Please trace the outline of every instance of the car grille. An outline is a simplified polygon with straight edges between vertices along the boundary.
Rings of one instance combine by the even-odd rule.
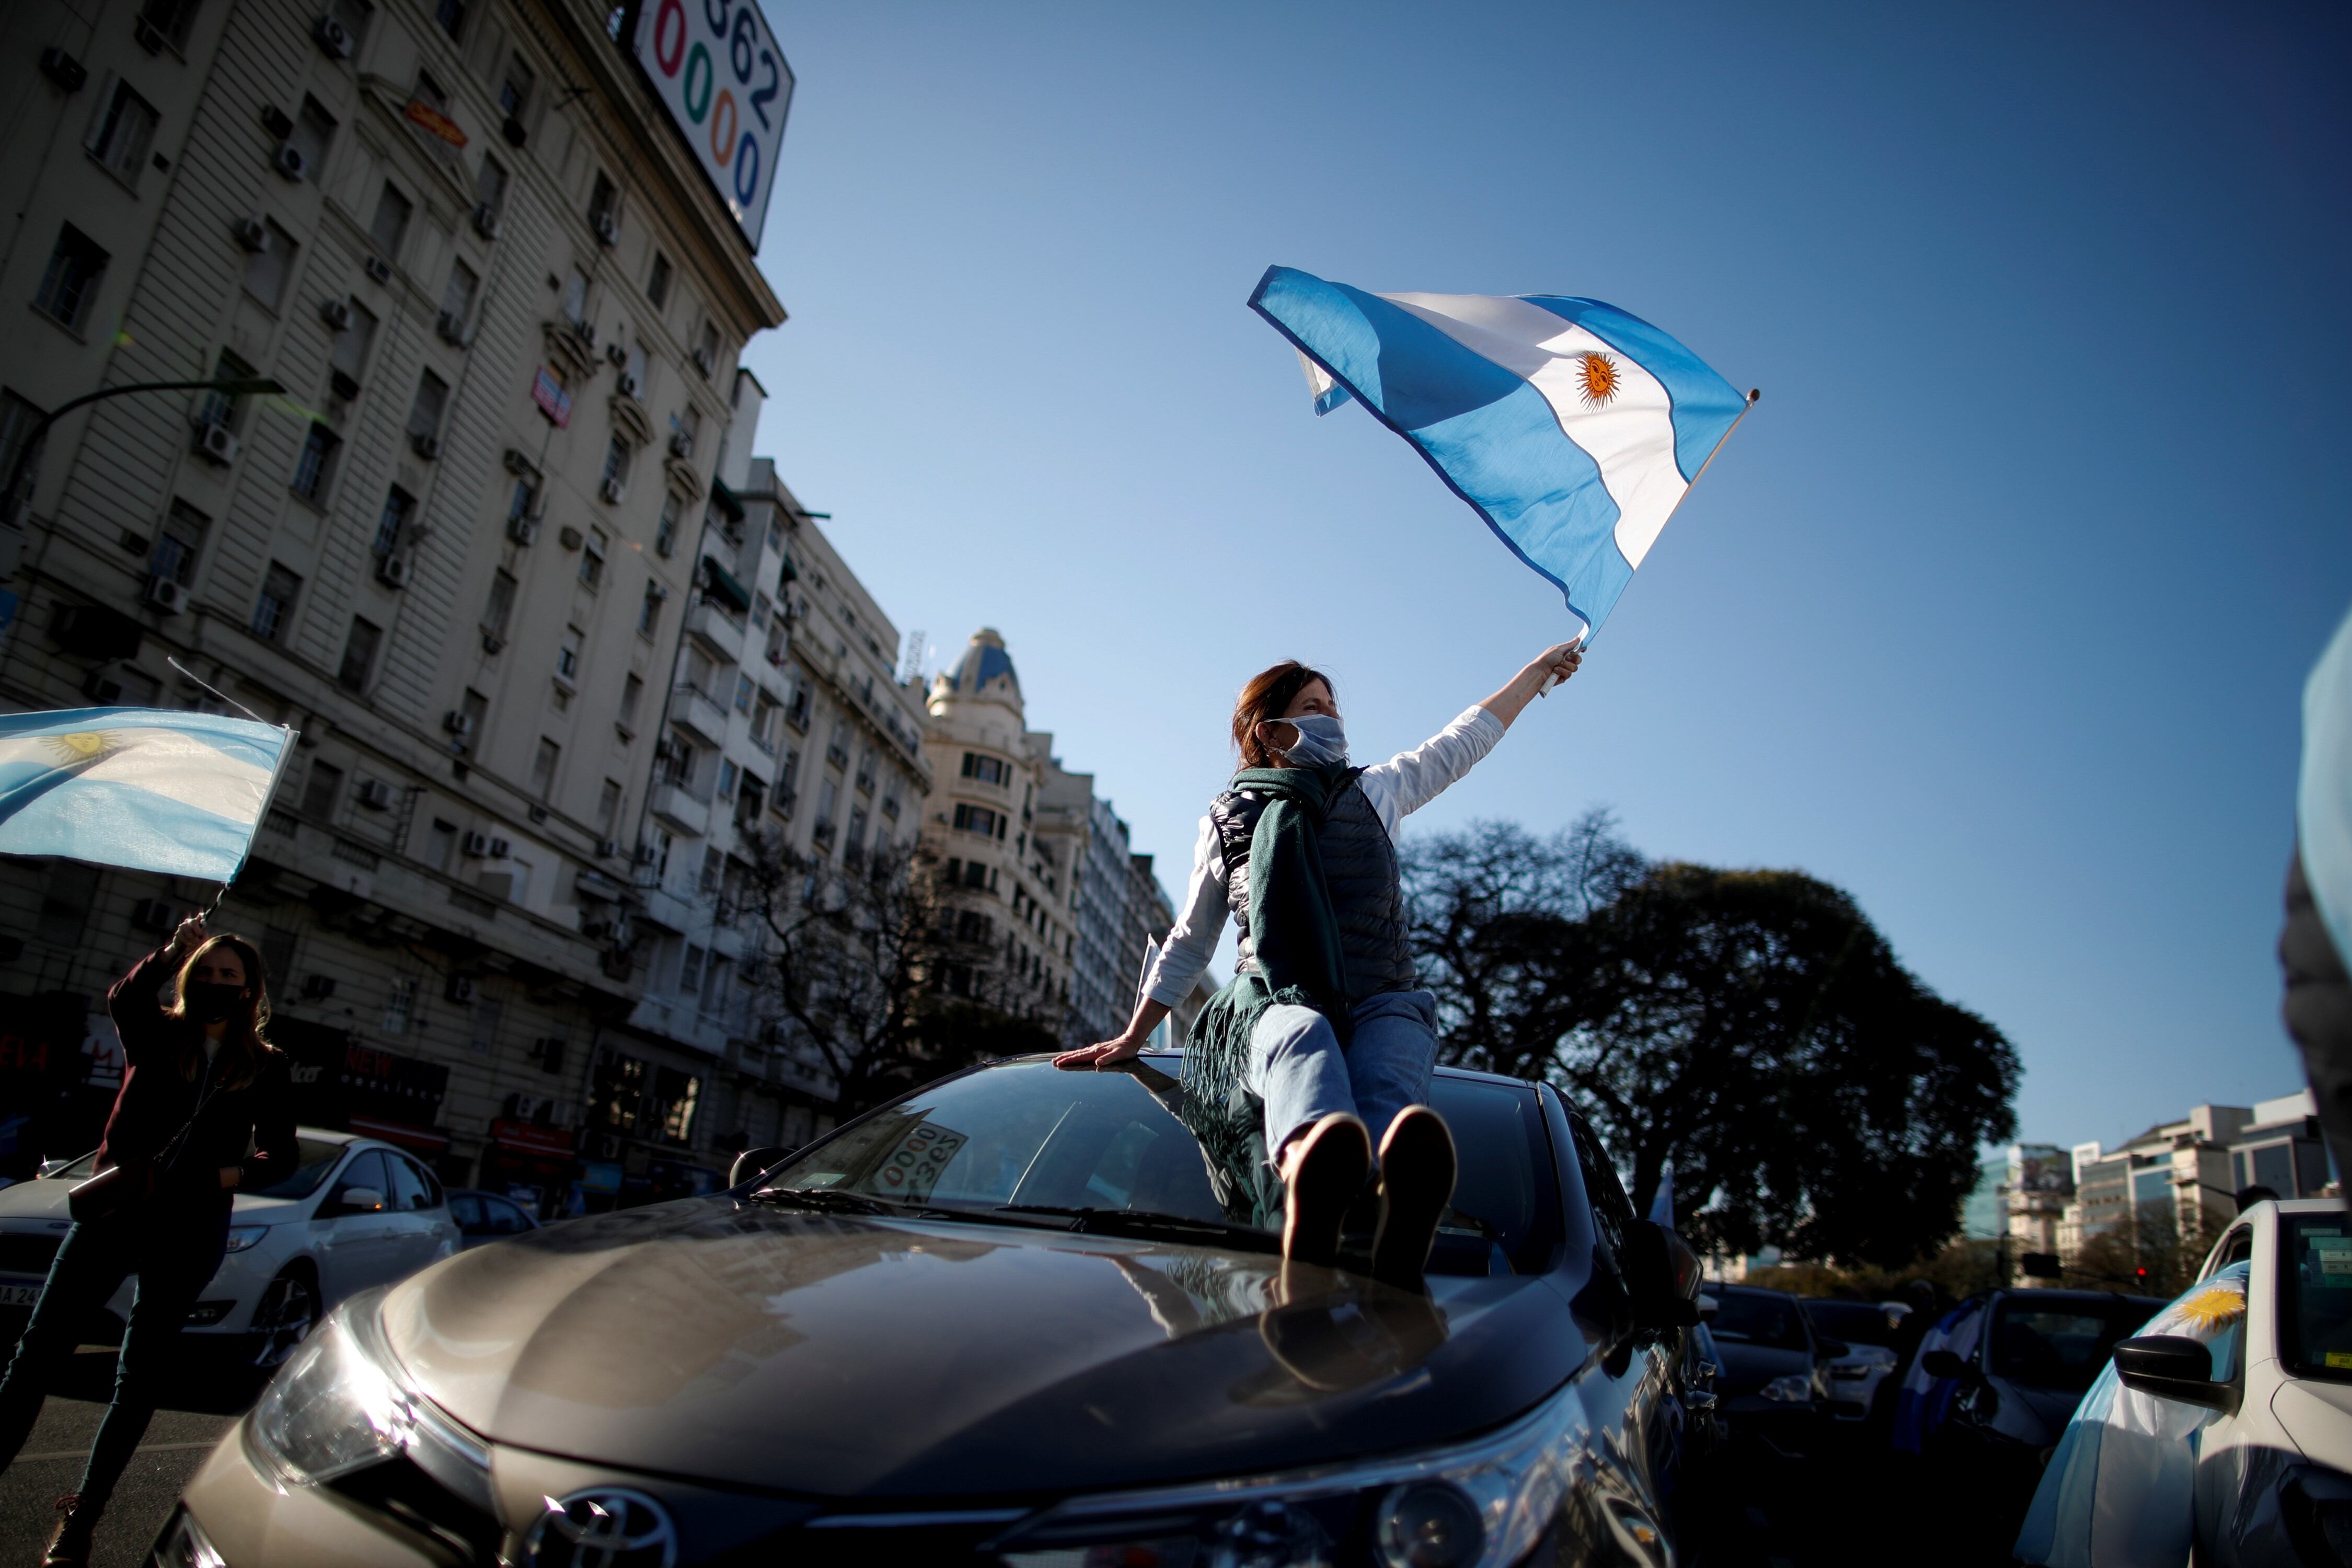
[[[0,1274],[29,1275],[46,1277],[63,1239],[62,1234],[55,1235],[0,1233]]]

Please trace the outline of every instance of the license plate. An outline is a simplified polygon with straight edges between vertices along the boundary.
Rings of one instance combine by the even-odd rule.
[[[41,1284],[0,1284],[0,1306],[16,1306],[30,1307],[37,1304],[42,1289]]]

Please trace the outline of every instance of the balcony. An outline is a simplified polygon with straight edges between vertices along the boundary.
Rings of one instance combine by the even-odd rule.
[[[711,602],[704,600],[690,605],[684,623],[686,634],[719,659],[728,664],[740,664],[743,655],[744,630]]]
[[[656,783],[649,805],[656,816],[680,835],[689,837],[700,837],[707,835],[709,826],[710,810],[709,805],[683,787],[671,783]]]
[[[715,748],[723,745],[727,737],[728,710],[713,697],[692,685],[681,684],[673,689],[669,718]]]

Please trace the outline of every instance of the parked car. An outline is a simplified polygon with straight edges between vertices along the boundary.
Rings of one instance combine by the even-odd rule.
[[[1828,1413],[1838,1422],[1861,1422],[1869,1415],[1880,1385],[1897,1365],[1895,1340],[1911,1308],[1902,1302],[1865,1302],[1809,1299],[1802,1301],[1802,1310],[1817,1336],[1844,1343],[1847,1352],[1828,1361]]]
[[[1729,1439],[1757,1439],[1789,1457],[1801,1457],[1812,1442],[1827,1407],[1828,1364],[1848,1347],[1815,1335],[1799,1300],[1789,1292],[1741,1285],[1712,1285],[1706,1288],[1718,1308],[1706,1324],[1717,1350],[1718,1413]]]
[[[257,1366],[273,1367],[282,1363],[331,1309],[353,1293],[393,1282],[458,1250],[463,1240],[436,1178],[419,1161],[394,1145],[339,1131],[306,1127],[298,1130],[299,1168],[271,1187],[236,1194],[228,1235],[229,1252],[191,1311],[187,1327],[198,1334],[245,1337]],[[0,1308],[15,1309],[18,1326],[37,1299],[52,1259],[70,1226],[66,1195],[94,1168],[94,1153],[45,1168],[42,1177],[0,1191]],[[137,1287],[131,1279],[106,1305],[116,1319],[127,1319]]]
[[[539,1221],[519,1204],[499,1194],[461,1188],[448,1193],[449,1211],[462,1236],[461,1248],[469,1248],[539,1228]]]
[[[2115,1349],[2116,1372],[2125,1386],[2210,1412],[2193,1441],[2195,1560],[2220,1568],[2342,1563],[2352,1542],[2352,1227],[2340,1199],[2261,1202],[2230,1226],[2207,1259],[2200,1279],[2247,1263],[2244,1315],[2231,1352],[2221,1355],[2192,1338],[2167,1335],[2125,1339]]]
[[[1149,1056],[1119,1071],[1066,1073],[1034,1057],[967,1069],[875,1110],[724,1192],[554,1225],[465,1253],[347,1305],[289,1363],[193,1478],[159,1547],[164,1563],[402,1563],[503,1557],[537,1563],[756,1562],[1466,1563],[1602,1560],[1663,1565],[1674,1557],[1661,1501],[1680,1458],[1664,1406],[1678,1398],[1682,1329],[1696,1320],[1696,1260],[1668,1230],[1636,1219],[1597,1140],[1549,1087],[1442,1068],[1431,1090],[1464,1158],[1423,1291],[1375,1283],[1361,1272],[1370,1227],[1351,1222],[1341,1268],[1286,1266],[1246,1192],[1180,1121],[1174,1057]]]

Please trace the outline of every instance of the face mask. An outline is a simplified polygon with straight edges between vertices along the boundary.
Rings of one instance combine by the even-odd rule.
[[[1335,716],[1310,714],[1277,721],[1297,730],[1297,741],[1284,752],[1292,766],[1311,769],[1343,763],[1347,759],[1347,743],[1341,721]]]
[[[242,1004],[243,987],[222,983],[190,982],[184,988],[184,1003],[186,1015],[201,1023],[209,1024],[226,1020],[237,1012]]]

